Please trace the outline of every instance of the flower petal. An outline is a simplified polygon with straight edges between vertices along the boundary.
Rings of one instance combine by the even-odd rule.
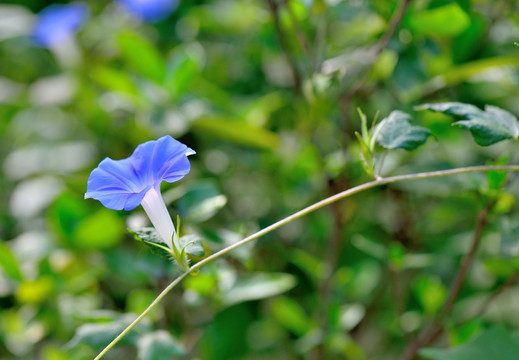
[[[181,179],[190,171],[190,165],[187,156],[194,153],[193,150],[169,136],[165,136],[155,141],[149,141],[138,146],[132,155],[126,159],[114,160],[106,157],[90,175],[88,182],[85,198],[93,198],[99,200],[105,207],[116,210],[131,210],[141,203],[147,191],[153,187],[160,189],[160,182],[165,181],[172,182]]]
[[[142,201],[148,189],[147,187],[146,189],[139,193],[130,193],[125,191],[117,190],[113,190],[111,191],[107,190],[88,192],[85,195],[85,199],[89,198],[93,198],[99,201],[106,207],[113,210],[125,210],[129,211],[137,207]]]
[[[147,184],[158,186],[162,181],[173,182],[179,180],[187,174],[190,170],[190,165],[186,155],[194,153],[190,148],[169,136],[164,136],[155,141],[150,141],[138,146],[131,158],[132,163],[136,171]]]

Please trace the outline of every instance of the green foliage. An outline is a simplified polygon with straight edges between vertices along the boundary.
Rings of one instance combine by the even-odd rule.
[[[178,357],[185,356],[186,351],[182,344],[175,339],[167,332],[163,330],[159,330],[152,333],[145,334],[144,336],[140,337],[137,344],[138,348],[138,360],[166,360]]]
[[[389,116],[381,121],[374,130],[374,134],[377,134],[376,139],[380,145],[387,149],[404,149],[410,151],[415,149],[426,142],[430,132],[429,130],[422,127],[411,125],[411,116],[400,111],[393,111]]]
[[[460,103],[440,103],[436,104],[427,104],[422,106],[422,108],[444,113],[450,115],[467,120],[461,120],[454,123],[470,130],[475,140],[479,145],[486,146],[494,144],[507,139],[519,140],[519,122],[516,117],[509,112],[494,106],[487,105],[483,111],[473,105]]]
[[[79,327],[76,331],[73,337],[67,345],[68,348],[72,348],[76,347],[80,344],[85,344],[97,350],[101,349],[114,338],[130,323],[134,320],[134,315],[127,314],[114,319],[108,322],[87,323]],[[124,339],[124,343],[132,343],[138,340],[146,329],[145,324],[140,324],[134,333]]]
[[[130,230],[128,231],[134,235],[135,240],[140,241],[147,245],[152,251],[161,256],[167,259],[171,259],[172,255],[171,251],[168,246],[163,240],[158,233],[154,228],[149,227],[138,230]]]
[[[0,265],[2,266],[3,270],[8,276],[14,280],[19,281],[23,279],[21,271],[18,262],[16,258],[8,246],[4,242],[0,240]]]
[[[419,353],[427,359],[436,360],[481,360],[493,358],[501,360],[509,360],[516,359],[519,349],[519,342],[506,331],[500,327],[487,330],[478,336],[460,346],[448,350],[438,349],[424,349]]]
[[[230,305],[237,303],[271,297],[275,295],[283,293],[293,288],[296,284],[296,280],[291,274],[279,274],[271,273],[267,274],[261,273],[252,273],[245,276],[241,277],[235,282],[231,288],[224,292],[222,300],[225,304]]]
[[[165,76],[165,62],[156,47],[143,37],[134,33],[129,32],[125,32],[118,35],[117,40],[121,52],[128,65],[140,74],[160,84],[164,82]]]
[[[454,36],[459,35],[470,25],[470,18],[464,10],[456,2],[452,2],[443,6],[425,10],[412,14],[409,19],[409,24],[414,33],[437,36]]]

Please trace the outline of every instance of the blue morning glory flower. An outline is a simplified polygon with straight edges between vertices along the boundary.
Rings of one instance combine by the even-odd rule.
[[[174,11],[178,4],[178,0],[117,0],[120,5],[129,13],[145,22],[156,22],[164,19],[170,15]]]
[[[47,7],[38,14],[37,19],[32,32],[33,41],[38,45],[44,47],[50,47],[59,43],[76,33],[81,27],[88,17],[89,13],[89,9],[87,5],[83,3],[76,2],[65,5],[59,4],[54,4]]]
[[[160,192],[160,185],[162,181],[173,182],[180,180],[190,171],[190,165],[187,156],[195,154],[193,150],[169,136],[165,136],[153,141],[149,141],[139,145],[130,157],[120,160],[114,160],[106,158],[92,171],[88,180],[87,191],[84,199],[92,198],[100,201],[105,207],[115,210],[131,210],[141,204],[158,233],[169,247],[173,249],[172,238],[176,239],[174,227]],[[175,243],[177,250],[179,245]]]

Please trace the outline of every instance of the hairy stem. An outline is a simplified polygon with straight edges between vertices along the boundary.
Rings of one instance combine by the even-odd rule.
[[[508,165],[506,166],[476,166],[436,171],[394,176],[385,178],[380,178],[351,188],[326,198],[303,209],[229,246],[211,255],[195,264],[170,283],[144,311],[105,348],[104,348],[94,360],[99,360],[143,319],[167,294],[189,274],[194,272],[203,266],[235,249],[263,236],[293,221],[332,203],[359,193],[379,186],[403,181],[442,177],[465,173],[495,171],[519,171],[519,165]]]

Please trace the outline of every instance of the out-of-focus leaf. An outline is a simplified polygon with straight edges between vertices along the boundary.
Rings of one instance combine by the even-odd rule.
[[[280,140],[276,134],[260,127],[253,126],[245,122],[216,116],[201,118],[192,123],[192,127],[193,131],[204,135],[208,135],[249,147],[267,150],[271,150],[277,148]]]
[[[163,330],[159,330],[140,337],[137,342],[138,352],[137,358],[140,360],[167,360],[182,356],[186,354],[186,350],[180,342],[174,338],[167,332]]]
[[[183,236],[179,239],[181,249],[185,247],[185,252],[190,255],[197,257],[203,257],[205,252],[203,245],[203,241],[201,237],[195,234],[190,234]]]
[[[308,332],[312,327],[312,322],[305,313],[300,304],[290,298],[282,296],[272,302],[271,309],[274,318],[284,327],[288,330],[299,336],[301,336]]]
[[[14,280],[19,281],[23,280],[22,274],[20,270],[18,262],[11,250],[4,241],[0,240],[0,264],[6,274]]]
[[[415,149],[426,142],[429,135],[432,133],[426,128],[410,125],[411,116],[401,111],[392,111],[389,116],[381,121],[374,130],[374,134],[377,134],[377,142],[386,149],[404,149],[409,151]]]
[[[447,296],[447,290],[443,284],[439,280],[434,277],[430,276],[423,276],[417,279],[413,287],[413,291],[427,314],[435,314],[440,308],[444,302]]]
[[[168,66],[166,76],[165,87],[175,96],[182,95],[191,85],[194,81],[199,76],[202,65],[202,60],[199,54],[202,51],[197,51],[195,45],[189,45],[182,48],[175,50],[169,58],[168,61]]]
[[[435,360],[486,360],[490,359],[501,360],[516,360],[519,353],[519,345],[515,339],[507,332],[499,327],[485,331],[480,335],[461,346],[450,349],[434,349],[430,348],[421,350],[420,355],[428,359]]]
[[[108,249],[118,244],[122,239],[124,231],[124,225],[122,220],[115,212],[105,209],[100,210],[81,221],[75,230],[74,235],[74,240],[76,245],[81,248],[88,249]]]
[[[121,71],[108,67],[99,66],[91,71],[90,74],[94,81],[108,89],[117,91],[133,95],[139,93],[134,83],[131,79],[126,72]]]
[[[511,259],[508,257],[492,257],[485,260],[484,264],[487,271],[493,275],[498,277],[507,278],[511,276],[519,270],[519,258]]]
[[[503,56],[477,60],[457,66],[455,66],[444,72],[444,73],[433,78],[424,83],[414,87],[401,95],[403,102],[412,102],[447,86],[452,86],[471,79],[474,77],[499,68],[519,67],[519,56]]]
[[[508,172],[504,171],[490,171],[486,173],[488,186],[489,190],[500,190],[504,186]],[[488,165],[506,165],[508,160],[508,159],[504,157],[490,163]]]
[[[373,66],[373,71],[372,69],[371,77],[378,79],[386,79],[392,74],[395,67],[398,61],[398,57],[397,52],[387,49],[382,52]]]
[[[157,295],[156,291],[149,289],[137,288],[126,295],[126,307],[125,309],[127,313],[135,313],[139,314],[143,312],[153,301]],[[155,307],[147,314],[147,318],[151,321],[157,321],[165,316],[164,308],[160,307]]]
[[[49,222],[49,227],[53,229],[62,240],[67,243],[72,243],[73,239],[74,233],[79,223],[89,215],[87,204],[84,200],[67,192],[57,197],[53,204],[52,203],[47,213],[47,217]]]
[[[256,273],[254,274],[249,274],[238,279],[233,286],[222,294],[222,300],[225,304],[230,305],[246,301],[256,300],[270,297],[288,291],[296,285],[296,279],[292,274],[278,273],[273,273],[269,274],[265,273]]]
[[[510,113],[497,107],[488,105],[486,106],[484,111],[472,105],[468,104],[453,102],[448,103],[424,104],[420,108],[439,112],[467,120],[461,120],[454,123],[470,130],[477,144],[484,146],[488,146],[507,139],[519,139],[519,123],[516,117]]]
[[[86,344],[95,349],[103,348],[118,335],[135,319],[135,315],[125,314],[118,319],[111,322],[101,323],[89,323],[81,325],[76,331],[73,337],[67,345],[68,348],[72,348],[82,343]],[[146,330],[147,326],[141,322],[128,334],[120,340],[122,344],[134,344],[139,334]]]
[[[234,359],[243,358],[249,349],[247,342],[247,335],[250,324],[255,320],[251,307],[246,303],[242,303],[228,308],[217,314],[206,329],[198,344],[201,359]]]
[[[451,2],[450,4],[432,9],[429,9],[412,14],[409,18],[409,24],[414,33],[418,34],[452,36],[460,35],[470,24],[470,18],[465,11],[464,12],[456,2]]]
[[[20,303],[24,303],[35,304],[46,300],[51,295],[54,288],[54,282],[52,278],[48,276],[41,276],[34,280],[22,282],[16,291],[16,297]]]
[[[134,33],[128,32],[120,33],[117,39],[120,50],[125,60],[131,67],[142,75],[160,84],[164,82],[166,69],[165,62],[161,55],[154,45],[144,38]]]
[[[167,259],[172,259],[172,255],[167,244],[165,243],[155,229],[151,227],[147,227],[139,230],[129,230],[129,232],[133,234],[135,239],[142,242],[148,246],[151,251]]]
[[[457,346],[462,344],[466,342],[476,335],[481,332],[482,328],[482,322],[480,319],[476,319],[454,327],[448,330],[450,344],[453,346]]]
[[[189,222],[201,222],[207,220],[215,215],[227,202],[227,198],[219,192],[215,182],[209,181],[201,181],[199,182],[194,182],[189,185],[188,189],[178,201],[177,203],[179,213],[183,219]]]
[[[453,40],[451,48],[452,48],[452,58],[455,63],[459,63],[470,59],[475,54],[476,54],[483,39],[485,34],[486,24],[486,20],[482,14],[476,13],[471,13],[471,23],[466,29]]]

